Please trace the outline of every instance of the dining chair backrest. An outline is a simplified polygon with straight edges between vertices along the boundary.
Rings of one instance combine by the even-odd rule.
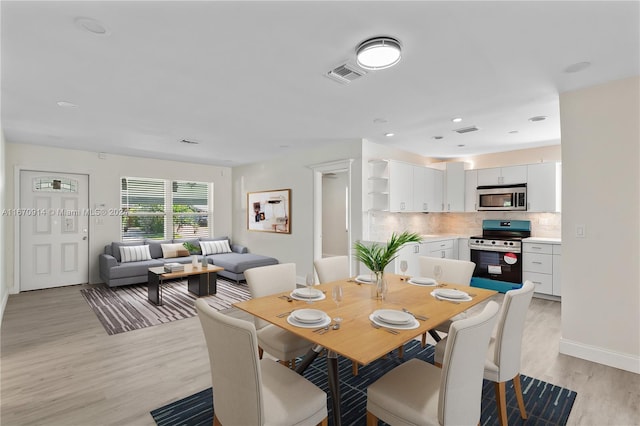
[[[280,264],[251,268],[244,272],[245,278],[252,298],[256,298],[286,291],[293,291],[296,287],[296,267],[295,263],[285,263]],[[269,323],[256,317],[254,319],[256,328],[261,329],[270,324]]]
[[[420,271],[421,276],[425,277],[436,278],[434,275],[434,268],[436,265],[441,266],[442,274],[438,281],[445,283],[464,285],[470,285],[471,280],[475,267],[475,263],[469,261],[453,259],[422,256],[419,257]]]
[[[520,289],[512,290],[506,292],[500,313],[496,329],[494,355],[494,362],[498,367],[498,377],[490,379],[499,382],[506,381],[511,379],[520,372],[521,351],[523,331],[527,312],[530,304],[535,287],[534,283],[527,280]]]
[[[349,278],[349,256],[333,256],[331,257],[327,257],[315,260],[314,264],[320,284],[326,283]]]
[[[258,356],[258,345],[255,326],[250,322],[225,315],[220,313],[211,307],[202,299],[198,299],[195,304],[202,327],[207,345],[209,355],[212,385],[215,393],[215,415],[222,424],[234,425],[235,424],[260,425],[264,424],[264,405],[262,391],[262,379]]]
[[[499,305],[493,301],[489,301],[481,313],[475,316],[453,322],[450,327],[443,361],[438,406],[438,419],[440,424],[463,425],[479,424],[480,416],[484,364],[491,334],[497,319]]]

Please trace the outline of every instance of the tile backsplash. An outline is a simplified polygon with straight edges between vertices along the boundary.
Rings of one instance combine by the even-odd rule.
[[[378,211],[369,211],[364,223],[368,225],[368,236],[366,232],[367,228],[365,224],[365,231],[364,240],[377,241],[387,241],[393,232],[411,231],[422,235],[427,234],[455,234],[469,236],[482,234],[482,223],[483,219],[531,220],[532,236],[539,237],[561,238],[561,213],[494,212],[446,213],[394,213]]]

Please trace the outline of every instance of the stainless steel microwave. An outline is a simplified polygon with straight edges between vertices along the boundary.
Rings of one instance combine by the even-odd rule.
[[[527,211],[527,189],[526,184],[517,184],[513,185],[487,186],[477,186],[477,211]]]

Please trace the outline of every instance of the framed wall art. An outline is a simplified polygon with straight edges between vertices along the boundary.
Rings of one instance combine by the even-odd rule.
[[[291,189],[281,189],[279,190],[273,190],[247,193],[247,218],[248,230],[255,231],[281,233],[291,234],[291,210],[290,212]]]

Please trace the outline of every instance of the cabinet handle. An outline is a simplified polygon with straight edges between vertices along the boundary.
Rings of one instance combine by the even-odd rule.
[[[540,250],[543,248],[539,246],[531,246],[531,248],[536,250]]]
[[[537,285],[541,285],[543,283],[536,281],[532,281],[533,283]]]
[[[445,258],[445,253],[446,255],[445,251],[441,251],[441,258]]]
[[[451,210],[450,205],[450,203],[448,203],[447,206],[447,210],[450,211]]]
[[[531,262],[534,264],[538,264],[540,265],[543,263],[541,262],[535,261]]]

